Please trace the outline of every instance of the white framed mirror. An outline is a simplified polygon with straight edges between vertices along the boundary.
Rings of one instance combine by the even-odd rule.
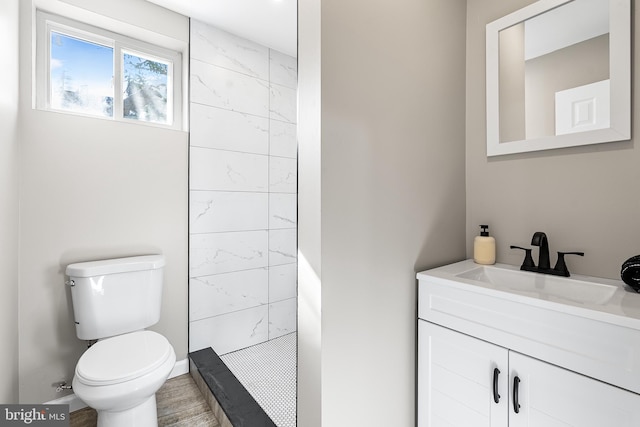
[[[487,156],[493,156],[627,140],[631,137],[631,30],[630,0],[541,0],[486,25],[486,58]]]

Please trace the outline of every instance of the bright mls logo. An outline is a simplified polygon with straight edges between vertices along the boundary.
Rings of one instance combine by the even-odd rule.
[[[69,405],[0,405],[0,427],[28,426],[51,427],[69,427]]]

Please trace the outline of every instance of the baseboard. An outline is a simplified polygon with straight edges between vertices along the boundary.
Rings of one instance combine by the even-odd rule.
[[[87,407],[87,405],[73,393],[57,399],[43,403],[46,405],[65,404],[69,404],[69,412],[73,412]],[[189,373],[189,359],[185,358],[176,362],[173,369],[169,375],[169,379],[185,374]]]
[[[189,360],[190,359],[186,358],[176,362],[172,371],[169,376],[169,379],[172,378],[185,374],[189,373]]]

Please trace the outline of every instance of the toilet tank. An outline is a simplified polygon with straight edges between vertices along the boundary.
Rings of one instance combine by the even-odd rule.
[[[77,334],[78,338],[85,340],[99,339],[144,329],[157,323],[160,317],[163,277],[164,257],[160,254],[130,257],[70,264],[66,269],[69,280]]]

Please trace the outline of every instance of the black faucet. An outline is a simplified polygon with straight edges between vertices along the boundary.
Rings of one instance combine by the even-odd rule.
[[[533,236],[531,241],[531,245],[535,246],[539,246],[539,253],[538,270],[549,270],[550,268],[549,251],[547,235],[543,232],[535,232]]]
[[[525,258],[520,269],[522,270],[547,274],[569,277],[570,275],[563,256],[570,254],[575,255],[584,256],[584,252],[558,252],[557,262],[552,270],[550,267],[548,239],[544,232],[535,232],[532,238],[531,245],[539,247],[539,257],[538,266],[534,264],[531,254],[532,249],[528,248],[524,248],[512,245],[510,249],[520,249],[525,251]]]

